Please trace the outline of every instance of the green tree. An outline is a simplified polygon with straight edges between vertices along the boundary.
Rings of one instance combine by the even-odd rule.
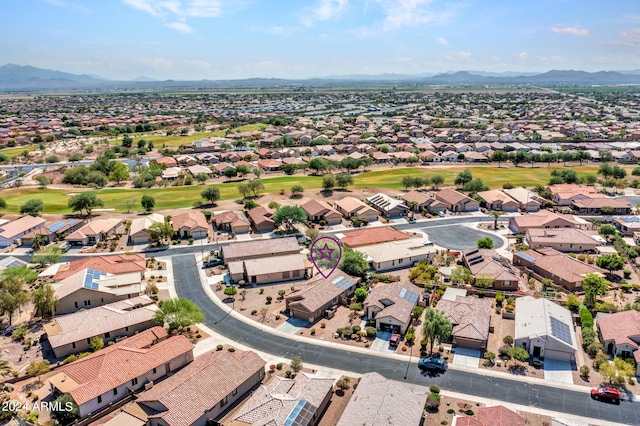
[[[604,278],[596,274],[592,273],[587,273],[584,278],[582,285],[585,292],[584,304],[590,309],[594,309],[596,301],[598,295],[604,295],[608,291],[610,283]]]
[[[309,161],[308,166],[310,169],[315,170],[315,173],[318,174],[327,170],[328,168],[328,164],[326,160],[319,158],[314,158]]]
[[[156,324],[169,327],[169,330],[178,330],[196,323],[202,322],[204,319],[204,315],[198,306],[190,300],[182,298],[176,298],[164,301],[163,301],[155,315],[154,320]]]
[[[401,183],[405,188],[405,190],[407,190],[414,185],[414,178],[410,176],[405,176],[401,178]]]
[[[110,181],[113,181],[119,184],[123,181],[128,180],[130,175],[129,167],[127,164],[120,162],[116,162],[113,166],[110,173],[108,177]]]
[[[26,370],[27,375],[32,376],[38,376],[38,382],[41,382],[41,376],[49,372],[50,370],[50,362],[47,360],[33,360],[29,365]]]
[[[525,362],[528,358],[529,360],[529,354],[526,349],[520,346],[516,346],[512,347],[507,350],[507,354],[510,358],[514,360],[515,366],[519,362]]]
[[[444,177],[441,175],[438,174],[431,177],[430,181],[432,185],[433,189],[437,189],[438,187],[444,183]]]
[[[78,417],[78,407],[72,398],[69,394],[63,394],[54,400],[53,408],[50,413],[52,418],[58,422],[59,424],[64,426],[72,424]]]
[[[370,268],[370,266],[362,252],[345,249],[343,253],[339,268],[346,273],[353,276],[364,277]]]
[[[149,226],[149,234],[152,241],[163,245],[166,241],[171,239],[174,234],[174,230],[171,224],[167,221],[159,223],[155,223]]]
[[[612,225],[607,224],[600,226],[598,229],[598,234],[606,236],[615,235],[617,232],[616,228]]]
[[[93,209],[97,207],[104,207],[104,202],[96,196],[96,194],[92,192],[84,192],[70,198],[68,202],[68,207],[72,209],[73,212],[85,210],[89,218]]]
[[[283,172],[288,175],[293,175],[298,168],[298,165],[294,164],[285,164],[282,167]]]
[[[506,161],[508,157],[506,152],[502,150],[498,150],[494,151],[490,159],[494,162],[498,162],[498,166],[500,169],[501,165],[501,161],[502,162]]]
[[[322,182],[323,190],[328,191],[332,190],[335,186],[336,183],[333,175],[325,175]]]
[[[459,187],[464,187],[465,185],[473,180],[471,172],[469,169],[465,169],[465,170],[459,173],[456,177],[454,181],[454,184]]]
[[[47,283],[42,283],[32,294],[32,299],[36,309],[36,314],[44,318],[47,317],[52,317],[55,313],[55,308],[58,302],[58,298],[52,286]]]
[[[154,209],[155,205],[155,198],[150,195],[146,194],[144,194],[141,199],[141,205],[146,213],[150,212]]]
[[[456,266],[451,273],[451,282],[455,284],[465,284],[472,283],[474,279],[473,275],[470,270],[462,266]]]
[[[477,241],[477,247],[481,249],[493,249],[494,245],[493,240],[489,237],[485,237],[480,239]]]
[[[365,288],[361,287],[355,290],[354,295],[354,301],[357,303],[363,303],[366,298],[368,294]]]
[[[7,203],[6,205],[6,201],[2,198],[0,198],[0,208],[2,209],[6,209]]]
[[[247,183],[248,187],[256,198],[258,195],[265,187],[263,183],[260,179],[256,178],[251,180]]]
[[[25,289],[25,285],[33,283],[36,279],[37,275],[34,271],[27,267],[11,267],[4,270],[0,275],[0,313],[8,315],[9,325],[13,324],[12,323],[13,314],[27,304],[30,299],[29,295]]]
[[[196,180],[201,184],[203,184],[208,180],[209,176],[205,173],[200,173],[196,175]]]
[[[206,188],[200,193],[202,198],[206,200],[211,204],[214,205],[220,198],[220,189],[214,186],[210,186]]]
[[[20,208],[20,213],[35,216],[42,212],[44,208],[44,204],[42,200],[38,199],[31,199],[26,202]]]
[[[450,337],[452,330],[452,322],[445,316],[443,312],[432,308],[426,310],[423,328],[423,332],[424,338],[430,343],[430,353],[433,353],[433,348],[434,344],[443,342]]]
[[[239,183],[237,187],[238,191],[242,196],[243,198],[247,198],[251,193],[251,190],[247,184],[248,183]]]
[[[463,185],[463,190],[472,193],[476,193],[482,191],[488,190],[488,186],[484,184],[484,182],[479,178],[477,178]]]
[[[245,177],[247,174],[251,173],[251,171],[249,167],[247,165],[241,164],[236,167],[236,171],[241,177]]]
[[[341,188],[342,189],[346,189],[346,187],[353,184],[354,180],[352,175],[347,173],[340,173],[336,175],[335,179],[337,186]]]
[[[47,176],[40,174],[41,175],[37,175],[34,179],[35,180],[39,183],[41,189],[42,188],[46,188],[51,182],[51,181]]]
[[[100,350],[104,347],[104,343],[103,339],[98,336],[94,336],[90,341],[90,347],[93,352],[96,352]]]
[[[616,254],[606,254],[599,257],[596,261],[597,266],[609,270],[610,275],[614,271],[622,270],[624,266],[625,262],[624,258]]]
[[[296,206],[283,206],[277,209],[273,217],[274,222],[277,227],[284,225],[287,232],[295,232],[295,228],[294,225],[298,223],[305,223],[308,219],[308,217],[305,210],[300,207]]]
[[[237,176],[238,173],[237,172],[236,168],[231,167],[224,170],[223,175],[229,179],[230,179]]]
[[[297,198],[301,197],[304,192],[304,188],[302,185],[298,184],[291,186],[291,191],[292,197]]]
[[[32,249],[35,251],[41,250],[39,249],[46,244],[46,239],[41,233],[37,233],[33,236],[32,241]]]
[[[290,366],[294,373],[298,373],[303,370],[303,364],[301,358],[297,356],[293,356],[295,357],[292,357]]]

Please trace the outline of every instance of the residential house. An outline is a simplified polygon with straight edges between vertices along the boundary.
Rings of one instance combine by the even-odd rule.
[[[275,227],[275,223],[273,219],[275,211],[268,207],[262,206],[251,209],[247,212],[250,221],[254,228],[256,232],[260,233],[265,232],[270,232],[274,231]]]
[[[147,414],[147,425],[152,426],[180,426],[184,425],[205,426],[220,418],[227,409],[243,399],[260,384],[265,375],[265,361],[253,351],[211,351],[197,357],[194,361],[139,396],[135,401]]]
[[[82,226],[82,227],[68,235],[65,239],[70,245],[91,245],[105,240],[110,236],[115,234],[122,223],[121,219],[109,218],[99,218],[93,220]]]
[[[192,165],[187,168],[189,172],[193,177],[197,177],[198,175],[203,174],[207,175],[207,177],[209,177],[213,176],[213,172],[209,167],[197,164],[196,165]]]
[[[436,199],[442,202],[446,205],[447,209],[453,212],[466,212],[479,210],[479,202],[457,191],[449,189],[442,189],[434,194]]]
[[[453,327],[451,335],[453,346],[481,350],[486,349],[491,328],[491,322],[492,300],[469,296],[456,296],[454,300],[449,300],[443,299],[438,302],[437,309],[441,311],[451,322]]]
[[[301,206],[305,211],[311,221],[317,223],[321,221],[324,221],[326,225],[331,226],[341,224],[342,220],[342,214],[326,202],[322,200],[312,199]]]
[[[183,169],[180,167],[169,167],[163,170],[162,169],[162,174],[161,176],[163,180],[174,180],[183,175]]]
[[[336,210],[342,214],[347,219],[354,217],[370,222],[376,221],[378,218],[378,211],[367,205],[358,199],[351,197],[346,197],[339,200],[335,203]]]
[[[430,150],[426,150],[420,154],[420,159],[424,162],[441,162],[441,158],[439,154]]]
[[[594,187],[588,186],[582,186],[575,184],[555,184],[548,187],[553,195],[553,202],[560,206],[570,206],[574,201],[581,200],[588,198],[604,197],[604,194],[598,194]]]
[[[13,244],[19,244],[21,237],[41,228],[45,226],[46,220],[40,217],[32,216],[23,216],[15,220],[0,225],[0,248],[6,247]]]
[[[239,234],[249,233],[251,230],[251,224],[243,212],[237,211],[226,211],[222,212],[215,212],[213,220],[215,224],[216,230],[230,233]]]
[[[563,287],[570,291],[582,291],[582,282],[586,274],[592,273],[604,276],[606,271],[598,267],[579,260],[551,248],[546,248],[542,249],[521,251],[513,253],[513,263],[518,266],[528,268],[543,278],[550,278],[555,284]]]
[[[258,161],[258,167],[266,172],[273,172],[278,171],[281,169],[282,163],[273,159],[264,159]]]
[[[513,212],[517,211],[519,207],[519,203],[508,195],[503,192],[499,190],[490,190],[486,191],[477,192],[479,196],[486,201],[486,208],[490,210],[498,210],[506,212]]]
[[[631,213],[632,209],[630,202],[626,199],[622,198],[612,198],[608,197],[606,198],[588,198],[572,201],[571,207],[580,214],[593,214],[597,215],[604,214],[627,215]]]
[[[19,267],[27,267],[29,263],[22,260],[12,256],[8,256],[10,257],[4,257],[0,259],[0,273],[6,269],[8,268]]]
[[[540,210],[544,205],[547,200],[539,196],[534,192],[522,187],[517,187],[519,188],[505,189],[502,191],[518,202],[518,208],[523,211],[528,212],[536,212]]]
[[[399,195],[399,199],[405,202],[409,209],[412,203],[416,203],[413,211],[417,212],[422,211],[429,208],[428,207],[434,199],[430,197],[426,194],[415,190],[410,191]]]
[[[471,249],[462,251],[462,259],[464,266],[470,270],[474,277],[476,284],[490,285],[493,289],[511,291],[517,291],[520,283],[520,276],[517,270],[510,264],[508,260],[502,257],[494,249]]]
[[[613,217],[613,224],[623,235],[628,236],[633,236],[635,232],[640,232],[640,216],[622,216],[620,217]]]
[[[416,238],[410,238],[396,241],[392,241],[358,247],[356,250],[364,253],[365,257],[375,271],[379,272],[411,267],[420,261],[432,262],[435,257],[435,248],[433,244],[426,244],[422,239]]]
[[[56,314],[65,314],[74,312],[80,309],[85,309],[104,305],[142,295],[145,286],[141,283],[140,273],[136,272],[115,275],[89,268],[85,268],[64,279],[53,286],[58,302],[56,306]]]
[[[396,199],[382,193],[378,193],[373,196],[367,197],[367,201],[384,216],[389,218],[396,217],[402,217],[408,212],[408,208],[402,200]]]
[[[140,244],[147,244],[151,241],[149,229],[152,225],[158,223],[164,223],[165,219],[163,215],[156,213],[150,213],[150,214],[139,217],[133,219],[129,228],[129,244],[133,245]]]
[[[300,253],[301,249],[295,237],[288,237],[284,238],[263,239],[250,241],[245,241],[223,246],[221,247],[220,252],[221,258],[227,263],[240,260],[245,260],[259,258],[267,258]]]
[[[209,230],[210,226],[204,214],[200,211],[191,211],[186,213],[173,216],[171,217],[172,224],[176,237],[181,238],[191,238],[198,239],[207,238],[209,234]]]
[[[515,412],[501,405],[497,406],[487,407],[480,407],[476,409],[475,416],[460,415],[456,415],[452,423],[458,426],[524,426],[527,424],[526,419]]]
[[[393,425],[422,425],[424,408],[427,397],[427,393],[417,393],[413,391],[403,383],[388,379],[376,372],[369,372],[362,376],[352,396],[338,421],[337,426],[351,426],[355,425],[364,426]]]
[[[418,287],[408,282],[394,282],[389,284],[380,283],[370,291],[363,305],[366,317],[375,320],[377,329],[388,330],[404,334],[409,326],[411,321],[411,315],[413,310],[419,302],[421,291]]]
[[[224,175],[225,171],[229,169],[234,169],[233,165],[228,162],[221,162],[217,164],[215,164],[214,169],[215,173],[219,175],[220,176]]]
[[[336,235],[342,244],[352,249],[363,246],[394,241],[406,240],[412,237],[406,233],[387,226],[384,227],[368,228],[364,228],[352,231],[341,233]]]
[[[73,232],[82,226],[85,223],[79,219],[68,219],[48,223],[20,237],[21,246],[31,246],[33,242],[33,238],[37,235],[41,235],[43,238],[43,243],[46,244],[53,243],[63,238],[67,234]]]
[[[91,339],[97,337],[103,340],[104,344],[130,336],[155,326],[154,317],[158,308],[153,300],[147,296],[143,295],[97,307],[78,311],[70,314],[57,316],[50,322],[44,324],[43,327],[56,358],[62,358],[74,353],[87,352],[91,350]]]
[[[326,312],[335,305],[347,303],[347,299],[352,296],[360,280],[357,278],[341,274],[331,274],[334,275],[328,278],[317,275],[306,283],[304,289],[295,291],[286,297],[286,305],[290,312],[291,316],[307,321],[311,323],[325,317]]]
[[[239,282],[241,279],[248,283],[255,284],[263,284],[295,280],[300,280],[313,275],[313,265],[304,254],[297,253],[295,254],[282,255],[271,257],[262,257],[228,262],[229,274],[232,282]]]
[[[250,398],[242,405],[234,416],[231,424],[246,426],[288,426],[295,425],[314,426],[318,424],[331,399],[335,379],[318,377],[301,371],[293,379],[275,375],[267,384],[261,386],[253,392]]]
[[[526,215],[509,217],[509,228],[516,234],[525,234],[528,229],[549,229],[572,228],[586,228],[590,223],[575,216],[563,214],[558,214],[548,210],[540,210],[538,212]]]
[[[636,376],[640,376],[640,312],[633,310],[628,310],[605,316],[598,315],[596,322],[598,333],[603,346],[603,351],[608,354],[625,358],[633,358],[636,364]]]
[[[461,155],[454,151],[444,151],[440,156],[442,162],[456,162],[460,161],[459,159],[459,155]]]
[[[588,251],[595,252],[597,247],[606,244],[606,240],[596,232],[573,228],[563,229],[539,229],[533,228],[527,230],[525,234],[527,244],[534,250],[550,247],[560,252],[583,252]]]
[[[185,166],[194,166],[198,164],[197,159],[189,155],[177,155],[175,158],[178,164]]]
[[[516,299],[515,314],[515,328],[514,345],[525,348],[533,358],[550,359],[571,362],[575,362],[575,354],[578,349],[576,336],[570,311],[563,307],[545,298],[536,298],[529,296],[525,296]]]
[[[154,161],[158,164],[158,165],[166,167],[175,167],[179,164],[178,163],[173,157],[160,157],[153,160]]]
[[[193,360],[193,344],[183,335],[169,337],[166,331],[160,327],[154,327],[102,349],[76,361],[58,368],[55,375],[49,378],[52,392],[70,395],[78,407],[78,415],[82,418],[97,412],[129,395],[133,391],[139,391],[146,385],[154,382],[185,365]]]
[[[55,264],[47,269],[48,273],[43,276],[53,276],[55,282],[63,280],[79,271],[89,268],[107,273],[113,275],[123,274],[137,272],[141,281],[144,277],[144,273],[146,269],[146,257],[144,253],[132,253],[130,254],[120,254],[101,256],[93,256],[81,258],[68,262]]]

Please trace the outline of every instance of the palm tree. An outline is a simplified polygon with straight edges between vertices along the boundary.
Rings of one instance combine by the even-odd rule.
[[[45,238],[42,234],[38,233],[36,233],[33,238],[32,241],[32,247],[34,251],[38,251],[43,246],[45,242]]]
[[[497,230],[498,226],[498,219],[501,215],[503,213],[496,211],[492,211],[491,213],[491,217],[492,215],[494,219],[494,230]]]
[[[414,219],[415,211],[418,205],[417,201],[411,201],[407,203],[407,205],[410,211],[410,219],[412,220]]]
[[[12,369],[9,365],[7,361],[2,360],[1,362],[0,360],[0,375],[4,377],[12,374]]]

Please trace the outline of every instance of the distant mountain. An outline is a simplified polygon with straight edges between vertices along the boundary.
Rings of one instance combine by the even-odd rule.
[[[140,76],[138,77],[133,79],[130,81],[137,82],[155,82],[159,81],[159,80],[144,76]]]
[[[361,74],[339,75],[331,75],[320,77],[313,77],[315,78],[333,80],[342,80],[375,81],[384,81],[393,80],[397,81],[402,80],[411,80],[424,78],[432,76],[436,74],[431,73],[409,74],[405,74],[385,73],[383,74]]]
[[[30,66],[23,66],[12,64],[8,64],[6,65],[0,66],[0,81],[16,81],[36,79],[43,80],[66,80],[84,82],[100,81],[98,79],[86,74],[78,75],[55,70],[43,69]]]

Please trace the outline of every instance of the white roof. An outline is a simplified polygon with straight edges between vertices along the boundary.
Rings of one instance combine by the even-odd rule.
[[[404,210],[408,209],[406,205],[403,200],[396,199],[382,193],[378,193],[372,196],[368,197],[367,196],[367,200],[375,206],[387,212],[392,210],[397,207],[398,207]]]
[[[570,311],[555,303],[543,298],[536,299],[530,296],[527,296],[516,299],[515,318],[515,340],[537,338],[552,339],[564,346],[577,350],[576,338]]]
[[[433,245],[425,246],[422,239],[411,238],[409,239],[382,243],[359,247],[355,250],[362,252],[373,261],[379,263],[388,261],[413,257],[423,257],[435,252],[435,248]]]

